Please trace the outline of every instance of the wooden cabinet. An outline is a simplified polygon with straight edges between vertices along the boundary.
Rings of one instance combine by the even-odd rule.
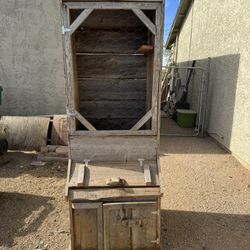
[[[164,6],[161,0],[108,1],[62,0],[62,25],[67,102],[67,114],[69,141],[69,159],[66,189],[66,195],[70,206],[71,238],[71,249],[90,250],[135,250],[160,249],[160,220],[159,216],[161,191],[159,177],[160,173],[158,160],[160,112],[160,79],[162,55],[163,13]]]
[[[74,249],[89,250],[101,249],[110,250],[150,250],[159,249],[159,237],[158,226],[159,220],[159,208],[157,202],[132,202],[84,203],[72,203],[72,212],[74,232]]]

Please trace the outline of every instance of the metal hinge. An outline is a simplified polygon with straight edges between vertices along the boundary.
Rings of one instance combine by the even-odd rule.
[[[72,29],[62,26],[62,34],[65,34],[66,32],[70,32],[71,30]]]
[[[160,215],[160,210],[155,210],[157,211],[150,212],[155,215]]]
[[[158,237],[156,240],[151,241],[151,243],[159,245],[160,243],[160,241]]]

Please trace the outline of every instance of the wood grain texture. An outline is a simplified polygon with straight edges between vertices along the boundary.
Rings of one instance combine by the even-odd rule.
[[[145,123],[149,121],[149,120],[152,116],[152,109],[150,110],[136,123],[131,129],[131,130],[136,131],[134,130],[139,130]]]
[[[113,92],[117,93],[124,92],[135,92],[146,93],[146,79],[135,79],[137,80],[131,79],[102,79],[98,78],[92,79],[86,78],[82,78],[78,80],[78,82],[81,94],[85,94],[83,92],[91,91],[104,92]]]
[[[81,13],[74,21],[70,26],[70,34],[72,35],[76,30],[84,21],[91,13],[94,10],[92,9],[86,9],[81,12]]]
[[[124,180],[125,186],[133,186],[131,187],[140,186],[147,186],[147,183],[145,181],[145,169],[139,166],[138,162],[107,162],[92,163],[90,162],[89,166],[85,167],[84,176],[84,181],[83,183],[82,172],[79,173],[79,167],[84,165],[80,163],[72,163],[69,185],[70,188],[78,186],[78,180],[80,177],[80,183],[85,187],[103,187],[107,186],[107,180],[114,178],[120,178]],[[149,172],[150,178],[150,186],[159,186],[159,182],[158,171],[157,167],[156,162],[145,162],[145,167],[148,168],[150,163],[150,168]]]
[[[132,9],[132,10],[135,14],[144,24],[151,32],[151,33],[155,35],[156,33],[156,28],[155,26],[151,21],[144,13],[141,9],[135,8]]]
[[[158,199],[162,195],[161,191],[159,187],[152,187],[154,188],[149,187],[145,188],[146,187],[137,188],[139,187],[133,188],[130,187],[126,188],[127,187],[119,188],[108,188],[104,187],[106,188],[90,188],[82,190],[83,189],[76,189],[70,188],[69,191],[69,196],[68,196],[70,201],[76,200],[81,201],[106,201],[106,202],[110,201],[115,202],[122,201],[126,200],[126,201],[138,199],[139,200],[144,199],[144,201],[147,200],[154,200]]]
[[[82,115],[86,117],[86,119],[92,118],[96,119],[109,118],[130,118],[128,119],[138,118],[138,119],[144,115],[146,111],[146,103],[147,102],[138,100],[132,101],[128,101],[124,100],[126,101],[81,101],[80,104],[80,110]]]
[[[98,231],[99,221],[102,221],[102,216],[103,215],[98,212],[99,207],[101,208],[102,204],[100,203],[88,204],[89,203],[83,204],[79,204],[82,206],[77,206],[77,203],[73,203],[73,214],[72,218],[73,220],[72,227],[73,225],[74,239],[74,243],[75,249],[103,249],[102,247],[103,243]]]
[[[112,10],[104,9],[100,10],[102,4],[95,2],[97,3],[91,3],[89,4],[85,3],[86,8],[96,8],[91,14],[85,21],[82,27],[87,30],[89,29],[108,30],[120,30],[124,31],[133,30],[148,30],[145,26],[131,10],[124,10],[120,9]],[[78,17],[82,10],[71,10],[71,21],[74,21]],[[106,6],[113,6],[118,9],[120,4],[130,5],[126,3],[119,3],[105,3]]]
[[[122,79],[126,78],[135,79],[146,79],[146,57],[138,55],[140,56],[129,55],[125,56],[113,55],[108,55],[104,56],[102,55],[98,55],[90,56],[87,55],[83,56],[77,56],[77,64],[78,78],[111,78]]]
[[[157,141],[155,136],[120,136],[112,137],[112,136],[100,138],[96,137],[81,136],[70,136],[70,143],[71,159],[74,161],[82,161],[85,159],[89,159],[92,161],[133,161],[133,160],[137,161],[138,158],[142,158],[146,160],[156,160],[156,151]]]
[[[151,241],[156,239],[157,216],[151,213],[156,211],[158,207],[156,202],[129,202],[127,203],[110,203],[104,204],[103,208],[104,214],[104,243],[105,249],[114,250],[120,249],[151,250],[155,250],[160,248]]]
[[[133,31],[107,30],[83,30],[76,32],[76,49],[77,53],[85,53],[89,52],[94,53],[135,53],[142,44],[146,44],[147,40],[147,32],[138,30]]]
[[[74,113],[75,111],[75,115],[79,122],[89,130],[92,131],[96,131],[95,127],[83,116],[78,112],[75,110]]]
[[[126,130],[130,130],[138,120],[138,118],[102,118],[100,119],[88,118],[89,122],[98,130],[110,130],[115,130],[119,131]]]

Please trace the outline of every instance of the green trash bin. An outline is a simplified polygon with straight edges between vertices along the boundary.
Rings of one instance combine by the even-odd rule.
[[[191,128],[195,127],[196,118],[198,113],[193,110],[181,109],[177,109],[177,123],[180,127],[187,128]]]
[[[0,106],[2,103],[2,95],[3,89],[1,85],[0,86]]]

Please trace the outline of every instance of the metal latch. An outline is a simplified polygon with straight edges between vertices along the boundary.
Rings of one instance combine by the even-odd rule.
[[[150,212],[155,215],[160,215],[160,210],[155,210],[157,211]]]
[[[151,243],[159,245],[160,243],[160,241],[158,237],[156,240],[151,241]]]
[[[70,32],[71,30],[72,29],[62,26],[62,34],[65,34],[66,32]]]
[[[140,226],[138,227],[143,227],[144,222],[143,221],[142,219],[124,219],[121,221],[122,225],[123,226],[132,228],[133,227]]]

